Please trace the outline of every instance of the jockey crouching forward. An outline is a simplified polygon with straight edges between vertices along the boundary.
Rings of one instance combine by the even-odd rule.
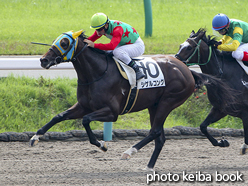
[[[142,55],[144,53],[145,47],[143,42],[138,33],[134,28],[127,24],[123,22],[113,20],[109,20],[107,16],[103,13],[97,13],[92,16],[91,21],[91,28],[96,29],[94,33],[89,38],[84,40],[84,42],[88,43],[88,46],[102,50],[108,50],[106,51],[112,50],[114,56],[129,66],[133,68],[136,74],[136,81],[142,78],[145,76],[138,66],[135,61],[130,58],[135,57]],[[104,34],[107,38],[111,39],[110,43],[105,44],[99,43],[93,43],[98,39]]]
[[[238,20],[234,19],[230,19],[224,14],[218,14],[213,18],[212,23],[212,29],[218,31],[221,35],[225,35],[223,37],[217,45],[218,50],[228,51],[232,51],[232,57],[236,58],[237,60],[241,60],[245,63],[244,64],[248,66],[248,23]],[[232,43],[230,44],[227,43],[233,39]]]

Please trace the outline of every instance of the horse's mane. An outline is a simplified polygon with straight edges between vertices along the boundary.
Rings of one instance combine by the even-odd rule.
[[[216,54],[222,55],[220,54],[225,55],[229,55],[230,52],[219,51],[216,47],[213,46],[219,41],[217,41],[217,37],[213,35],[206,35],[207,29],[205,28],[200,28],[197,32],[197,33],[192,32],[192,35],[191,33],[190,38],[197,37],[199,34],[204,33],[202,39],[208,46],[212,46],[213,50],[217,53]]]
[[[83,31],[79,36],[79,38],[83,40],[89,38],[87,37],[89,36],[85,35],[85,31]]]
[[[211,46],[212,46],[218,42],[216,36],[212,35],[208,35],[207,37],[206,32],[207,32],[206,28],[201,28],[197,31],[198,32],[194,34],[190,37],[197,37],[200,33],[204,33],[203,37],[202,38],[204,42]]]
[[[108,54],[104,51],[96,48],[89,47],[91,50],[100,54],[106,54],[104,55]],[[79,35],[79,37],[83,42],[84,39],[88,39],[88,37],[89,36],[85,35],[85,31],[80,34],[82,35]]]

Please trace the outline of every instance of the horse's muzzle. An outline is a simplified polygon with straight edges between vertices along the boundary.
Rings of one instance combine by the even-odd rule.
[[[55,64],[53,61],[48,62],[50,61],[49,60],[45,58],[40,58],[41,66],[43,68],[48,69]]]
[[[180,55],[178,53],[177,55],[176,53],[175,58],[181,61],[186,64],[187,64],[187,61],[184,61]]]
[[[183,61],[180,55],[178,54],[176,54],[175,57],[176,58],[180,60],[181,61]]]

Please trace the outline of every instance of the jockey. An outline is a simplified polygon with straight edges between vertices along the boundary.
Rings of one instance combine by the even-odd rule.
[[[232,56],[238,60],[242,60],[244,62],[248,62],[248,23],[238,20],[234,19],[230,19],[224,14],[218,14],[213,18],[212,25],[212,29],[218,31],[223,37],[217,45],[218,50],[228,51],[232,51]],[[228,45],[228,42],[232,39],[233,39],[232,43]]]
[[[107,16],[103,13],[97,13],[92,16],[91,21],[91,28],[95,29],[95,32],[91,36],[84,40],[84,42],[88,43],[88,46],[99,49],[104,50],[109,50],[113,51],[113,55],[122,61],[126,64],[133,68],[136,74],[136,81],[142,78],[145,76],[138,66],[135,61],[130,58],[135,57],[142,55],[144,53],[145,47],[143,42],[138,33],[134,28],[127,24],[123,22],[113,20],[109,20]],[[104,34],[107,38],[111,39],[110,43],[105,44],[99,43],[93,43],[102,36]]]

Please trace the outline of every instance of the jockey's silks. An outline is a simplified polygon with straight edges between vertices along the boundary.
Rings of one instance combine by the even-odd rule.
[[[123,29],[123,33],[122,38],[119,44],[120,45],[131,44],[135,42],[139,37],[139,35],[138,33],[133,27],[126,23],[120,21],[110,20],[109,22],[109,26],[107,31],[106,32],[106,37],[109,37],[107,38],[112,39],[113,31],[116,27],[121,26]]]
[[[218,49],[225,51],[234,51],[239,47],[240,43],[248,43],[248,23],[239,20],[233,19],[231,19],[228,31],[225,36],[221,39],[222,43],[222,44],[218,46]],[[230,44],[227,44],[232,38],[233,40],[234,41]]]

